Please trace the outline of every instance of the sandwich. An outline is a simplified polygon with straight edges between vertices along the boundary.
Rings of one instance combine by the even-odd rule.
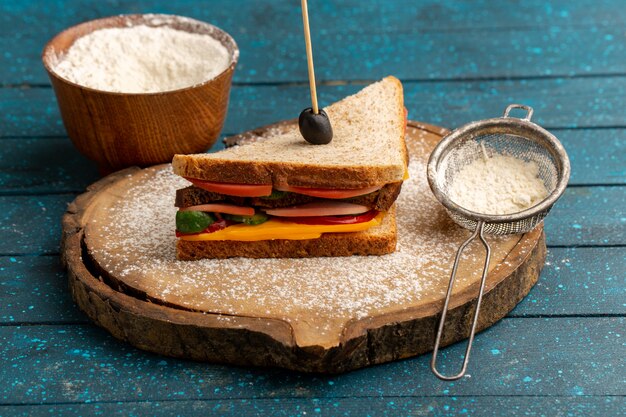
[[[406,119],[401,81],[391,76],[370,85],[324,109],[331,121],[334,137],[329,144],[311,145],[302,138],[296,121],[285,122],[230,139],[230,143],[247,142],[212,154],[175,155],[172,163],[174,173],[188,179],[189,187],[177,190],[175,203],[178,208],[176,216],[177,258],[183,260],[240,257],[258,258],[380,255],[394,252],[397,238],[395,211],[395,201],[407,176],[408,155],[404,139]]]

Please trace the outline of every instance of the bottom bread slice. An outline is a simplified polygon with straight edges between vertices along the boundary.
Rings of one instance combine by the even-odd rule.
[[[207,258],[228,258],[235,257],[258,258],[296,258],[311,257],[365,255],[381,255],[394,252],[397,240],[396,213],[395,203],[384,217],[382,223],[365,231],[345,233],[324,233],[318,239],[295,240],[280,239],[248,242],[244,241],[189,241],[178,239],[177,244],[177,259],[182,260],[197,260]]]

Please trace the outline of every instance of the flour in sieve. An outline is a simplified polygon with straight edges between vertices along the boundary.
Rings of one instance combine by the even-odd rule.
[[[209,35],[192,33],[173,29],[166,26],[154,27],[139,25],[125,28],[109,28],[97,30],[76,40],[64,55],[60,56],[53,68],[58,75],[80,85],[104,91],[131,93],[149,93],[166,91],[189,87],[211,79],[226,69],[230,63],[231,58],[229,52],[220,42]]]
[[[476,159],[459,170],[452,179],[448,192],[452,201],[464,208],[481,214],[500,215],[511,214],[525,210],[541,202],[548,194],[545,184],[539,177],[539,167],[535,162],[522,160],[514,157],[500,154],[495,154]]]

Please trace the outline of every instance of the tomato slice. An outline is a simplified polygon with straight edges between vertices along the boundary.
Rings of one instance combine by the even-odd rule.
[[[234,215],[251,216],[255,214],[255,211],[253,207],[238,206],[230,204],[201,204],[203,205],[190,206],[179,210],[184,211],[200,211],[209,212],[230,214]]]
[[[217,182],[213,182],[186,177],[185,178],[198,187],[208,191],[226,195],[245,197],[262,197],[271,195],[272,189],[271,183],[266,185],[246,184],[223,183]]]
[[[365,213],[357,215],[337,216],[325,216],[321,217],[317,216],[297,217],[289,218],[289,222],[312,225],[324,225],[347,224],[353,224],[367,222],[371,220],[378,215],[379,212],[375,210],[371,210]]]
[[[315,188],[299,187],[286,185],[284,186],[275,186],[275,190],[291,192],[316,197],[331,199],[341,199],[354,197],[367,194],[381,189],[383,185],[353,189],[331,189]]]
[[[242,197],[263,197],[270,196],[272,192],[272,185],[243,184],[225,183],[208,181],[186,177],[185,178],[196,186],[205,190],[221,194]],[[342,199],[365,195],[380,189],[384,186],[382,185],[353,189],[336,189],[314,188],[302,187],[285,185],[283,186],[275,186],[274,189],[281,191],[292,192],[315,197],[331,199]]]
[[[350,215],[354,215],[364,213],[371,209],[367,206],[343,202],[333,201],[317,201],[311,203],[282,208],[266,209],[265,212],[270,215],[281,217],[314,217],[327,216]]]

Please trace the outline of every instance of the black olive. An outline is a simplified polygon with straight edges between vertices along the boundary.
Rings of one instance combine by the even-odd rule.
[[[307,108],[300,113],[298,123],[300,132],[306,141],[312,144],[327,144],[332,141],[333,133],[331,123],[325,111],[320,109],[318,114],[315,114],[311,108]]]

